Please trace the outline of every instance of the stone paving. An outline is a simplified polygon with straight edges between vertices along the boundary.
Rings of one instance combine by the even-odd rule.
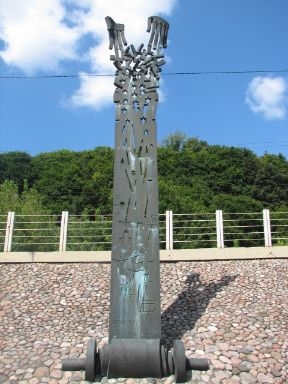
[[[288,383],[288,260],[265,260],[161,263],[162,329],[164,343],[169,346],[176,337],[184,341],[188,357],[205,357],[209,359],[211,369],[206,372],[193,372],[190,383],[220,383],[235,384],[266,383],[277,384]],[[69,357],[84,357],[87,341],[92,336],[96,337],[100,348],[107,341],[109,310],[109,264],[74,263],[70,264],[1,264],[0,269],[0,318],[0,347],[1,351],[0,370],[0,384],[52,384],[85,383],[83,372],[61,372],[61,359]],[[160,379],[102,379],[102,383],[160,383],[171,384],[175,380],[171,377]]]

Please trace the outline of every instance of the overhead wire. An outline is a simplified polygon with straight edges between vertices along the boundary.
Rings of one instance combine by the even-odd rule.
[[[288,69],[260,70],[261,69],[257,70],[219,71],[204,71],[182,72],[163,72],[161,76],[181,76],[214,75],[239,75],[246,74],[269,73],[288,73]],[[84,73],[77,74],[61,74],[39,75],[30,75],[32,76],[24,75],[0,75],[0,79],[17,79],[49,79],[70,78],[93,77],[114,77],[114,74],[106,74]],[[278,144],[270,142],[254,143],[241,143],[225,144],[228,146],[237,146],[241,147],[248,146],[272,147],[277,146],[284,147],[288,146],[284,140],[279,142],[284,144]],[[0,151],[0,154],[7,153],[7,152]]]
[[[252,70],[216,71],[197,71],[175,72],[163,72],[161,76],[187,76],[208,75],[239,75],[246,74],[269,73],[288,73],[288,69],[260,70]],[[81,73],[77,74],[61,74],[39,75],[0,75],[0,79],[48,79],[69,78],[94,77],[114,77],[114,74],[108,74],[86,73]]]

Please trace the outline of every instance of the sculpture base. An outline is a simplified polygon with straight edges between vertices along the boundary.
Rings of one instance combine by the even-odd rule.
[[[92,339],[88,342],[86,359],[67,359],[62,361],[62,370],[65,371],[85,370],[85,380],[94,382],[96,377],[107,376],[107,378],[117,378],[121,377],[140,378],[148,377],[161,378],[175,374],[175,383],[186,382],[187,371],[196,370],[208,370],[209,367],[207,359],[188,359],[185,355],[184,344],[179,340],[175,340],[173,348],[170,352],[161,343],[160,339],[114,339],[101,349],[97,351],[97,344],[95,339]]]

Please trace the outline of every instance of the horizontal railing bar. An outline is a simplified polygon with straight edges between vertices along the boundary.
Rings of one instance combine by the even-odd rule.
[[[103,213],[87,214],[78,214],[72,213],[68,215],[71,217],[98,217],[109,216],[113,216],[112,213]]]
[[[103,221],[97,220],[92,220],[94,221],[90,220],[92,221],[69,221],[69,225],[73,225],[73,224],[77,225],[81,224],[85,225],[90,224],[99,223],[104,224],[102,223],[111,224],[112,222],[112,220],[101,220]]]
[[[93,238],[92,239],[96,237],[99,238],[103,237],[107,237],[112,238],[112,234],[110,237],[110,235],[108,236],[85,236],[85,239],[89,239]],[[84,236],[68,236],[67,239],[78,239]]]
[[[236,238],[232,239],[226,239],[224,240],[224,244],[227,243],[236,242],[234,241],[249,242],[257,242],[261,244],[263,244],[264,240],[262,239],[250,238],[252,239],[246,238]]]
[[[78,230],[79,232],[79,230],[84,231],[91,230],[89,231],[94,230],[106,230],[104,231],[112,230],[112,227],[108,227],[108,228],[101,226],[96,226],[84,227],[84,228],[79,225],[78,225],[76,229],[76,227],[74,228],[70,226],[68,226],[68,230],[74,232]]]
[[[173,229],[190,229],[201,230],[212,229],[216,229],[216,226],[212,226],[198,227],[191,226],[179,227],[173,226]]]
[[[183,233],[184,235],[188,234],[188,231],[194,231],[189,233],[201,234],[203,235],[211,232],[212,230],[215,235],[216,235],[216,231],[217,230],[213,231],[214,228],[196,228],[186,227],[182,229],[181,227],[177,227],[176,229],[174,226],[173,231],[174,234]]]
[[[17,239],[22,238],[40,238],[38,239],[47,238],[52,238],[59,239],[59,235],[48,235],[34,234],[32,233],[28,235],[18,234],[19,233],[15,234],[14,234],[13,238]]]
[[[59,229],[57,228],[14,228],[14,231],[39,231],[37,232],[42,231],[46,231],[44,232],[49,231],[54,231],[59,234]]]
[[[204,226],[206,227],[198,226],[200,227],[194,226],[173,226],[173,230],[196,230],[196,231],[200,230],[204,231],[208,230],[212,230],[216,231],[216,226]]]
[[[112,221],[101,221],[103,222],[97,221],[80,222],[73,222],[69,221],[69,226],[73,226],[76,225],[74,226],[78,225],[76,226],[83,225],[97,225],[102,224],[100,225],[105,224],[111,226],[113,226],[110,224],[113,224]]]
[[[188,226],[189,224],[190,223],[214,223],[216,227],[216,220],[210,220],[200,219],[198,220],[173,220],[173,223],[177,224],[186,223]]]
[[[41,232],[39,233],[35,233],[37,232],[36,230],[34,231],[27,229],[28,230],[25,229],[21,230],[15,230],[15,232],[18,232],[12,237],[29,237],[31,236],[24,233],[27,231],[29,231],[30,234],[36,237],[59,237],[59,233],[51,234],[46,234]],[[22,232],[23,234],[20,233]]]
[[[97,221],[101,221],[99,220],[105,221],[107,217],[109,219],[113,217],[112,215],[101,215],[99,216],[84,216],[86,217],[82,219],[85,221],[92,221],[90,222]],[[75,223],[81,221],[82,216],[81,215],[79,216],[69,215],[69,222]],[[91,218],[91,220],[87,220],[87,218]],[[78,220],[73,220],[74,218]]]
[[[22,246],[31,245],[58,245],[58,241],[57,243],[43,242],[40,243],[36,242],[27,242],[23,243],[13,242],[13,246],[16,245]]]
[[[178,221],[176,220],[172,222],[176,225],[174,225],[172,226],[183,224],[183,225],[196,226],[194,227],[200,226],[200,224],[203,223],[204,223],[204,226],[201,226],[203,228],[210,225],[210,226],[215,227],[216,227],[216,221],[214,220],[195,220],[187,221],[189,220]],[[199,225],[196,224],[198,224],[199,222]],[[208,224],[205,224],[206,223]]]
[[[211,216],[215,216],[215,213],[208,213],[210,212],[206,213],[205,212],[201,213],[174,213],[173,211],[173,216],[198,216],[196,215],[201,216],[206,216],[210,215]],[[161,215],[166,215],[164,214],[163,214]]]
[[[87,228],[81,228],[81,231],[91,231],[100,229],[104,231],[109,231],[107,230],[111,231],[113,229],[111,228],[104,228],[100,226],[101,227]],[[68,232],[72,231],[71,232],[79,231],[79,225],[78,228],[70,228],[69,226],[68,231]]]
[[[213,232],[209,232],[211,233],[199,234],[192,234],[194,233],[189,234],[185,234],[177,233],[179,234],[174,234],[174,237],[181,236],[201,236],[212,235],[216,236],[217,235]]]
[[[263,239],[251,238],[234,238],[232,239],[224,239],[224,243],[231,242],[239,240],[240,241],[264,241]]]
[[[15,229],[14,232],[14,236],[21,236],[21,233],[23,233],[23,236],[29,236],[31,235],[26,235],[25,232],[34,233],[35,236],[47,236],[47,237],[51,236],[55,237],[59,237],[59,231],[55,232],[57,233],[53,232],[51,234],[51,229],[50,231],[48,230],[26,229]],[[50,232],[46,234],[45,232]],[[35,234],[35,233],[39,233],[40,234]]]
[[[174,220],[172,221],[176,223],[187,222],[215,222],[215,219],[194,219],[186,220],[188,219],[185,219],[181,220]]]
[[[239,227],[243,226],[250,227],[263,226],[263,223],[259,222],[250,223],[246,223],[244,220],[243,222],[239,221],[235,222],[234,224],[230,221],[224,221],[223,223],[224,227],[234,227],[239,226]]]
[[[44,214],[17,214],[17,212],[15,216],[18,217],[47,217],[56,218],[57,216],[58,215]]]
[[[111,242],[87,242],[75,243],[67,242],[67,246],[76,245],[90,245],[105,244],[111,244]]]
[[[247,221],[247,219],[245,218],[241,219],[241,218],[237,219],[223,219],[223,222],[236,222]],[[263,220],[259,218],[254,218],[256,219],[254,219],[252,218],[248,220],[251,221],[259,221],[261,224],[263,221]]]
[[[255,231],[251,231],[249,232],[242,232],[244,233],[238,232],[225,232],[225,236],[228,235],[242,235],[255,234],[259,234],[263,235],[264,232]]]
[[[42,225],[49,224],[52,228],[57,229],[55,228],[60,228],[60,224],[62,223],[58,222],[57,223],[55,222],[23,222],[15,221],[15,222],[14,226],[17,227],[25,225],[25,227],[32,226],[33,229],[33,225],[37,225],[41,224]],[[46,227],[44,228],[48,228],[50,227]]]
[[[224,226],[224,229],[233,228],[250,228],[263,227],[260,225],[252,225],[254,226],[250,225],[238,225],[232,226],[228,225],[230,226]]]
[[[228,215],[232,216],[237,215],[261,215],[261,213],[257,212],[223,212],[223,215]]]
[[[174,243],[182,243],[197,242],[216,242],[216,238],[215,240],[211,239],[206,239],[204,240],[174,240]]]

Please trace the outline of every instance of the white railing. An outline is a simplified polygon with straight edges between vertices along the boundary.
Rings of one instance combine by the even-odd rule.
[[[218,210],[214,213],[202,213],[180,214],[169,211],[159,215],[159,232],[160,248],[168,250],[184,248],[207,248],[242,247],[288,245],[288,212],[270,212],[267,208],[260,212],[229,213]],[[70,215],[66,210],[60,215],[21,215],[10,211],[5,215],[0,215],[0,246],[4,252],[39,251],[77,251],[110,250],[111,246],[112,220],[112,215]]]

